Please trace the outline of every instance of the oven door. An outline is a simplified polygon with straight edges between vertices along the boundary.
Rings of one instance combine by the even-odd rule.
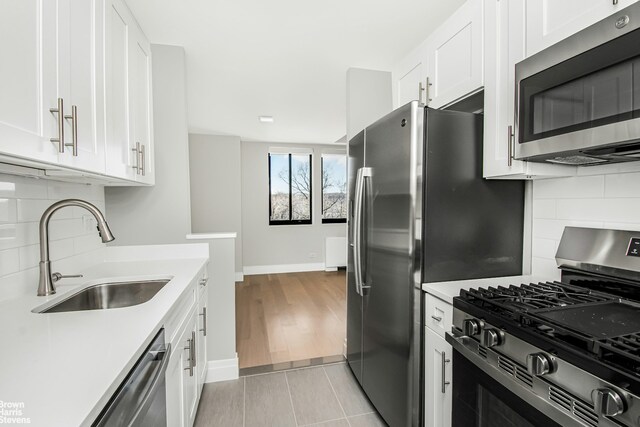
[[[535,393],[549,393],[549,387],[527,374],[525,367],[501,354],[479,346],[476,341],[465,336],[454,336],[447,332],[446,340],[453,346],[453,391],[452,426],[457,427],[582,427],[599,425],[597,420],[585,423],[548,402],[543,396]],[[502,361],[495,365],[496,360]]]
[[[502,384],[475,365],[459,352],[454,350],[453,357],[453,408],[452,427],[561,427],[561,424],[555,422],[549,418],[541,411],[533,407]]]

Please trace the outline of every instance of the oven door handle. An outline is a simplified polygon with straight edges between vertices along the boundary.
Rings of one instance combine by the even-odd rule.
[[[136,409],[134,414],[129,422],[128,427],[135,427],[139,425],[144,421],[143,418],[147,412],[159,387],[163,382],[168,365],[171,353],[171,344],[167,344],[166,350],[158,352],[156,355],[156,360],[162,354],[162,358],[155,371],[155,374],[150,382],[150,385],[141,402]]]
[[[447,342],[452,345],[453,349],[463,356],[467,360],[494,380],[503,386],[510,392],[563,427],[584,427],[584,424],[566,413],[563,412],[548,402],[542,397],[524,388],[521,384],[507,376],[506,374],[468,348],[465,343],[474,339],[457,332],[452,333],[447,332],[445,336]],[[458,387],[454,379],[453,384],[454,389]],[[455,371],[455,362],[452,367]]]

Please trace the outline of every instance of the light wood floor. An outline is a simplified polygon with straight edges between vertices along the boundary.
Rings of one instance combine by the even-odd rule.
[[[346,331],[346,276],[344,270],[335,272],[314,272],[245,276],[244,282],[236,285],[236,309],[237,347],[240,368],[258,366],[342,354]]]

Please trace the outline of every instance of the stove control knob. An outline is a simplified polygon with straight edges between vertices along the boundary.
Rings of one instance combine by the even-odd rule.
[[[555,366],[553,361],[550,357],[543,353],[535,353],[527,355],[527,370],[529,374],[537,376],[543,376],[554,371],[555,370]]]
[[[465,336],[474,336],[479,334],[481,330],[482,325],[480,320],[475,319],[465,319],[463,322],[462,326],[463,332]]]
[[[604,416],[614,417],[623,413],[626,409],[624,400],[616,391],[604,388],[602,389],[596,389],[592,391],[592,399],[594,404],[594,408],[597,414]]]
[[[502,344],[504,340],[504,333],[497,329],[486,329],[482,331],[481,340],[481,345],[485,347],[490,348]]]

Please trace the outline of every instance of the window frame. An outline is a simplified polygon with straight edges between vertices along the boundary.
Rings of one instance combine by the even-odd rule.
[[[324,208],[324,191],[322,182],[324,170],[324,154],[329,155],[338,155],[333,153],[322,153],[320,156],[320,163],[321,161],[320,170],[320,180],[321,178],[320,189],[321,196],[320,198],[321,212],[325,209]],[[324,218],[323,213],[321,214],[322,218],[322,224],[341,224],[347,222],[347,215],[343,218]],[[345,173],[346,176],[346,170]],[[346,192],[345,195],[346,198]]]
[[[276,153],[268,152],[268,174],[269,196],[269,225],[311,225],[313,222],[313,160],[312,153],[308,153],[309,161],[309,177],[310,181],[309,196],[309,219],[292,219],[293,210],[292,173],[292,155],[302,155],[304,154],[290,152],[286,153]],[[289,220],[272,220],[272,204],[271,159],[272,154],[281,155],[287,154],[288,158],[289,172]]]

